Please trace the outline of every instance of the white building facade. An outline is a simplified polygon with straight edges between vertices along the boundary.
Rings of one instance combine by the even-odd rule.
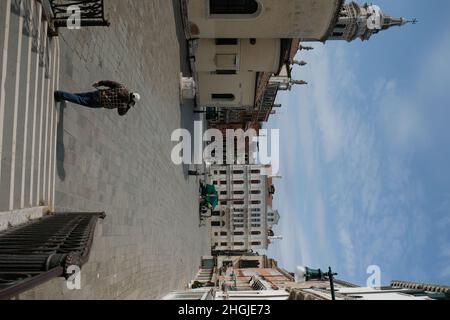
[[[191,65],[198,85],[197,90],[198,105],[204,107],[227,108],[252,108],[255,104],[255,92],[258,86],[258,74],[263,73],[279,74],[281,67],[285,64],[291,50],[292,39],[305,39],[324,40],[331,32],[343,0],[183,0],[182,4],[186,37],[190,42]]]
[[[221,108],[253,108],[257,102],[254,94],[259,86],[258,80],[261,73],[267,73],[279,76],[283,65],[293,65],[293,53],[297,52],[299,42],[337,40],[351,41],[357,38],[368,40],[371,35],[394,26],[401,26],[411,21],[401,18],[395,18],[385,14],[377,6],[368,4],[360,5],[354,2],[346,4],[344,0],[182,0],[183,17],[186,36],[190,44],[191,64],[197,84],[197,102],[200,107]]]
[[[212,250],[213,254],[243,253],[267,249],[273,234],[272,227],[278,223],[280,216],[278,212],[271,207],[274,190],[271,180],[265,173],[270,171],[270,167],[258,165],[213,165],[211,168],[212,180],[219,194],[219,206],[212,212],[211,227]]]

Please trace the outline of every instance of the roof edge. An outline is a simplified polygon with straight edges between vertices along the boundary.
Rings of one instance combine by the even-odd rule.
[[[345,0],[337,0],[336,4],[335,13],[333,19],[332,19],[328,29],[325,34],[321,39],[320,41],[324,42],[329,38],[333,31],[339,19],[339,14],[341,10],[341,9],[345,3]]]

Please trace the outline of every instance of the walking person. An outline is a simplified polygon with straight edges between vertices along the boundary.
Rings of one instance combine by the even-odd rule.
[[[141,99],[140,94],[135,92],[131,92],[126,86],[114,81],[101,81],[94,84],[93,85],[97,90],[91,92],[81,93],[77,93],[75,94],[63,91],[54,91],[54,97],[57,102],[66,101],[90,108],[94,108],[117,109],[120,116],[124,116]]]

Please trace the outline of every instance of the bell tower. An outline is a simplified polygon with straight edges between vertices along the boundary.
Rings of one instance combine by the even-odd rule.
[[[396,18],[382,12],[379,6],[368,4],[360,5],[355,2],[351,2],[342,6],[337,23],[328,40],[345,40],[349,42],[359,38],[363,41],[369,40],[371,36],[383,30],[386,30],[394,26],[402,26],[408,23],[416,24],[418,20],[408,20],[404,18]]]

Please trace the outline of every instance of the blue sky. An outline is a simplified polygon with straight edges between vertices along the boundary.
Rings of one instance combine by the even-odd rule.
[[[284,178],[276,182],[277,191],[274,207],[279,209],[282,218],[275,231],[286,239],[272,245],[268,254],[278,259],[283,267],[292,271],[298,265],[326,268],[330,265],[339,273],[339,277],[362,285],[366,283],[368,266],[377,264],[381,268],[383,285],[395,279],[445,284],[450,284],[450,139],[450,18],[450,0],[379,0],[373,2],[392,15],[419,19],[421,23],[392,29],[373,36],[370,41],[314,43],[315,51],[300,53],[297,58],[306,60],[309,64],[294,71],[295,78],[308,81],[310,86],[296,87],[292,92],[280,94],[278,100],[284,106],[269,122],[268,128],[281,128],[281,174]]]

